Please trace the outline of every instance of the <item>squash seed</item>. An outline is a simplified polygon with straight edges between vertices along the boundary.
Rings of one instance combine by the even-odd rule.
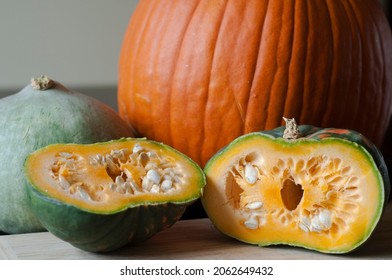
[[[67,190],[68,189],[70,188],[70,183],[66,180],[64,176],[60,175],[59,176],[59,183],[62,188]]]
[[[161,187],[163,191],[167,191],[171,189],[173,185],[173,183],[171,179],[164,179],[161,184]]]
[[[326,209],[322,209],[318,215],[320,223],[324,229],[329,229],[332,225],[331,213],[330,211]]]
[[[253,230],[258,228],[258,222],[256,216],[251,216],[249,219],[244,222],[244,226],[249,229],[252,229]]]
[[[156,184],[159,184],[161,179],[161,175],[155,170],[154,169],[150,169],[147,173],[146,175],[147,179]]]
[[[244,174],[246,182],[252,185],[256,183],[257,179],[258,173],[257,169],[249,163],[246,163],[245,168]]]
[[[117,176],[115,180],[115,183],[118,185],[122,186],[125,182],[122,176]]]
[[[142,181],[142,189],[147,191],[151,191],[150,190],[153,184],[153,182],[148,179],[147,176],[143,178]]]
[[[254,210],[261,208],[263,206],[263,202],[259,201],[254,201],[256,202],[252,202],[245,205],[247,206],[245,206],[247,209]]]
[[[150,190],[151,193],[159,193],[160,192],[160,188],[159,185],[155,184],[153,184]]]
[[[142,146],[138,143],[133,147],[132,153],[138,153],[144,150]]]

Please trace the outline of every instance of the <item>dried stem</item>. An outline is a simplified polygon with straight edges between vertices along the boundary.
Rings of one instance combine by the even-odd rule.
[[[284,130],[283,137],[285,139],[296,139],[300,137],[300,132],[298,128],[297,124],[294,118],[291,119],[283,117],[286,123],[286,129]]]
[[[54,81],[49,78],[48,76],[44,75],[41,76],[37,78],[32,78],[31,81],[31,85],[33,89],[40,90],[45,90],[49,89],[54,86]]]

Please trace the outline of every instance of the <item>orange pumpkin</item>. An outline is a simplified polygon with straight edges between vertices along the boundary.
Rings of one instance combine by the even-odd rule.
[[[141,0],[132,16],[124,38],[119,64],[118,98],[120,115],[133,126],[140,135],[169,144],[189,156],[202,165],[215,153],[238,136],[249,132],[270,129],[281,125],[282,116],[296,118],[298,122],[323,127],[341,127],[353,129],[364,134],[377,145],[381,144],[392,113],[392,41],[391,30],[378,0],[330,0],[316,1],[294,0],[225,0],[149,1]]]

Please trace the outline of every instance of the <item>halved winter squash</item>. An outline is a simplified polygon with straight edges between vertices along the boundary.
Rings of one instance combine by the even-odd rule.
[[[242,241],[263,246],[274,244],[287,244],[330,253],[346,253],[356,248],[367,240],[378,223],[388,196],[390,185],[385,163],[377,149],[360,134],[350,130],[340,129],[322,129],[307,125],[297,127],[294,120],[290,120],[288,126],[269,131],[251,133],[238,138],[215,155],[207,164],[205,168],[207,182],[202,199],[203,205],[209,217],[217,228],[226,234]]]
[[[131,242],[144,241],[159,231],[172,225],[181,217],[187,206],[200,197],[206,179],[200,167],[186,156],[164,144],[145,139],[125,138],[119,140],[93,144],[56,144],[45,147],[31,154],[26,160],[25,171],[29,182],[28,191],[33,210],[44,226],[53,234],[79,248],[89,251],[111,251]]]

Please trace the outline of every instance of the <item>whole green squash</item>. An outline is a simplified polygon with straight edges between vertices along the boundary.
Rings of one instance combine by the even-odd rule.
[[[70,90],[45,76],[36,79],[32,79],[32,83],[13,95],[0,99],[0,228],[0,232],[11,233],[25,233],[45,230],[41,224],[32,212],[29,205],[25,188],[26,181],[23,170],[23,166],[26,156],[39,148],[55,143],[91,143],[133,136],[132,128],[123,122],[114,110],[96,99]]]

